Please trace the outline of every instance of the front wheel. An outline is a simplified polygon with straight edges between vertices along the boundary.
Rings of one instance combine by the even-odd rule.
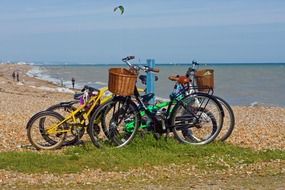
[[[63,144],[66,137],[66,132],[65,132],[68,127],[66,123],[61,123],[64,119],[61,115],[55,112],[49,111],[43,111],[34,115],[29,121],[27,125],[27,135],[30,142],[37,150],[43,149],[47,150],[60,148],[62,144]],[[51,144],[46,141],[46,139],[51,139],[54,143]]]
[[[69,130],[71,131],[67,133],[65,141],[63,144],[65,146],[73,145],[79,142],[79,141],[83,136],[85,132],[85,128],[83,127],[75,128],[73,129],[72,127],[70,128],[74,130]],[[64,117],[66,117],[70,115],[70,113],[76,110],[76,109],[77,108],[70,104],[64,104],[60,103],[52,106],[47,109],[46,111],[52,111],[56,112],[60,114]],[[52,139],[48,138],[48,136],[44,136],[44,138],[47,142],[51,144],[55,144],[56,142]],[[75,105],[78,102],[74,102]]]
[[[115,147],[122,147],[130,143],[135,136],[141,121],[140,114],[135,103],[128,97],[115,97],[112,101],[108,102],[102,114],[102,120],[101,122],[104,133],[112,143]]]

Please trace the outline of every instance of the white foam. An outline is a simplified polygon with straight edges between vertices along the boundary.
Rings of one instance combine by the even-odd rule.
[[[71,93],[74,94],[74,91],[71,90],[67,88],[60,88],[62,87],[53,88],[45,86],[42,86],[38,87],[34,87],[40,89],[41,90],[55,92],[67,93]]]
[[[254,103],[253,101],[250,105],[250,107],[255,107],[259,105],[259,104],[256,100]]]
[[[278,105],[267,103],[263,103],[255,101],[251,103],[250,102],[249,107],[257,107],[261,106],[266,107],[274,107],[278,106]]]
[[[71,93],[74,94],[74,91],[67,88],[63,88],[59,87],[55,89],[59,92],[67,93]]]
[[[31,70],[27,72],[27,75],[31,77],[39,77],[42,73],[43,72],[41,68],[40,70],[40,67],[32,67],[32,69]]]
[[[34,63],[29,62],[31,63],[28,62],[20,61],[15,64],[22,65],[34,65]]]
[[[1,61],[0,64],[11,64],[24,65],[34,65],[34,63],[30,62],[20,61],[16,62],[8,61]]]
[[[55,89],[53,88],[48,87],[44,86],[39,86],[41,87],[35,87],[41,90],[48,91],[55,91]]]

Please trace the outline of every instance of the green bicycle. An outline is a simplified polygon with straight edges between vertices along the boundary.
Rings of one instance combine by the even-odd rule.
[[[148,94],[142,97],[139,93],[136,86],[134,88],[134,96],[114,96],[112,100],[104,105],[100,106],[92,116],[89,123],[92,123],[101,113],[101,123],[104,134],[95,134],[91,126],[88,128],[90,137],[93,143],[97,146],[103,146],[104,142],[109,141],[116,147],[122,147],[131,142],[139,130],[146,129],[152,132],[156,138],[157,138],[164,134],[168,136],[171,132],[179,142],[198,145],[206,144],[212,142],[219,133],[223,124],[223,110],[219,102],[212,96],[206,93],[199,93],[199,92],[187,95],[190,80],[186,77],[170,78],[170,79],[177,82],[175,86],[174,91],[170,96],[170,100],[165,102],[159,103],[155,105],[147,105],[145,100],[150,99],[155,95],[153,94]],[[142,70],[146,72],[157,72],[159,70],[145,66],[132,65],[129,61],[135,57],[131,56],[123,59],[124,62],[129,65],[132,71],[138,72]]]

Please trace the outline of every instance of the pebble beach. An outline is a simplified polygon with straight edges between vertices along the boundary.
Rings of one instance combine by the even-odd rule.
[[[0,128],[0,151],[21,151],[24,149],[22,147],[29,144],[27,137],[25,126],[30,117],[37,112],[43,110],[47,108],[51,105],[55,104],[61,101],[68,100],[72,99],[73,95],[72,93],[63,93],[57,92],[58,87],[55,85],[49,82],[30,77],[26,74],[30,69],[31,67],[27,65],[2,64],[0,67]],[[18,82],[12,78],[12,74],[15,70],[19,72],[19,82]]]

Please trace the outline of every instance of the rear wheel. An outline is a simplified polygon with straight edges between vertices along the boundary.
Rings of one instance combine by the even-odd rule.
[[[235,118],[234,113],[230,105],[223,99],[219,97],[215,96],[216,99],[218,100],[222,107],[224,111],[224,119],[222,128],[219,135],[218,134],[217,140],[224,141],[228,139],[232,133],[234,129],[235,125]]]
[[[66,137],[66,133],[65,130],[69,128],[68,127],[66,123],[59,124],[59,123],[65,119],[59,114],[55,112],[49,111],[44,111],[36,114],[30,119],[27,125],[27,135],[30,142],[36,149],[43,149],[47,150],[51,149],[55,149],[59,148],[63,144]],[[55,143],[51,144],[45,140],[49,139],[53,141]]]
[[[185,143],[197,145],[201,145],[210,143],[216,138],[220,131],[223,123],[223,112],[220,105],[213,97],[209,95],[199,94],[195,94],[187,97],[180,102],[175,107],[172,114],[171,121],[171,126],[173,126],[173,131],[174,135],[180,142]]]

